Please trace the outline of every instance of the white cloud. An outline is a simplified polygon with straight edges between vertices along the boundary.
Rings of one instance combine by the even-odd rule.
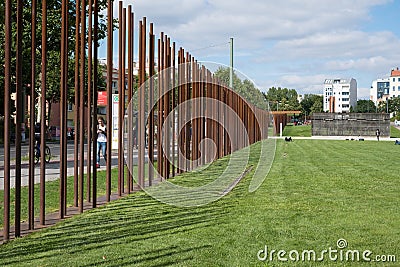
[[[400,38],[389,31],[366,31],[364,25],[372,20],[371,11],[376,6],[394,2],[391,0],[306,0],[302,1],[294,0],[279,1],[265,0],[168,0],[130,0],[125,2],[125,6],[132,4],[136,19],[146,16],[149,22],[154,22],[156,33],[163,31],[181,46],[190,51],[197,49],[194,53],[198,60],[215,60],[225,64],[229,63],[228,42],[230,37],[234,37],[236,67],[265,88],[272,86],[282,86],[299,90],[318,93],[325,78],[332,77],[355,77],[364,92],[372,80],[399,64],[400,56],[396,52],[400,44]]]

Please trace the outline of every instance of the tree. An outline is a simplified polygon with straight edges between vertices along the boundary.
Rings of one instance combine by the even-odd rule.
[[[247,79],[242,81],[234,72],[233,77],[233,90],[250,103],[261,109],[267,110],[268,108],[267,102],[265,100],[263,95],[259,89],[257,89],[251,81]],[[225,83],[226,85],[229,84],[230,76],[230,68],[224,68],[220,67],[215,73],[215,76],[219,78],[221,82]]]
[[[300,110],[301,106],[298,100],[298,95],[296,90],[295,89],[291,89],[278,87],[279,88],[272,87],[268,90],[267,94],[264,94],[265,99],[269,102],[271,110],[275,111],[279,110],[280,111],[284,111],[293,110],[291,111]]]
[[[59,101],[60,68],[56,61],[55,56],[60,55],[61,45],[61,8],[62,0],[47,0],[47,11],[48,15],[47,28],[48,70],[48,77],[49,91],[46,97],[55,101]],[[31,11],[31,0],[24,1],[23,16],[23,47],[22,56],[23,76],[22,78],[23,84],[27,85],[31,83],[30,71],[31,67]],[[42,35],[41,18],[41,8],[40,1],[38,1],[38,14],[36,32],[37,37],[36,44],[36,60],[37,64],[36,69],[37,77],[37,81],[34,86],[39,90],[40,84],[40,80],[41,40]],[[74,48],[75,38],[75,4],[69,4],[68,17],[68,37],[69,43],[68,47],[70,59],[74,61]],[[99,39],[105,39],[107,32],[106,14],[100,11],[106,10],[107,0],[99,0]],[[15,45],[16,31],[16,0],[13,0],[12,33],[13,38],[12,43],[12,56],[13,61],[11,65],[11,72],[15,74],[15,67],[16,49]],[[0,44],[5,44],[5,36],[4,32],[5,28],[4,12],[5,8],[5,1],[0,1]],[[4,46],[0,45],[0,52],[1,65],[0,69],[0,95],[4,96]],[[4,115],[4,110],[3,97],[0,97],[0,115]],[[15,83],[15,77],[12,77],[12,84]],[[116,27],[117,20],[114,20],[114,27]],[[58,88],[54,87],[58,82]],[[54,97],[49,95],[54,93]]]
[[[358,100],[355,107],[352,110],[357,113],[375,113],[377,110],[377,108],[372,100]]]
[[[314,113],[324,112],[323,111],[323,96],[312,94],[305,94],[303,99],[301,102],[302,112],[306,115],[310,115]]]

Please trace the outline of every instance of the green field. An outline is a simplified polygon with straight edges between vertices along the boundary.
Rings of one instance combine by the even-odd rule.
[[[302,137],[311,137],[311,125],[301,125],[295,126],[291,124],[290,124],[286,126],[285,127],[283,131],[283,136]]]
[[[400,138],[400,130],[393,126],[391,126],[391,132],[390,137],[393,138]]]
[[[302,137],[311,137],[311,125],[307,125],[293,126],[292,124],[288,124],[284,129],[283,132],[283,136]],[[390,126],[390,137],[393,138],[400,138],[400,130],[393,126]]]
[[[55,226],[0,246],[0,265],[35,266],[198,266],[369,266],[374,264],[363,262],[330,261],[327,254],[322,262],[304,261],[286,263],[278,261],[276,251],[271,261],[259,261],[256,255],[267,247],[269,251],[274,250],[296,251],[313,250],[319,253],[330,248],[337,249],[337,240],[345,239],[349,245],[342,250],[372,251],[371,257],[378,255],[396,255],[397,263],[375,263],[374,266],[400,266],[400,183],[398,164],[394,164],[393,157],[399,153],[400,146],[395,146],[390,142],[370,142],[299,140],[289,143],[278,140],[275,160],[268,176],[260,188],[252,193],[247,192],[252,173],[248,174],[227,196],[206,206],[181,208],[164,204],[142,193],[138,193],[65,221]],[[217,161],[206,170],[185,175],[181,178],[176,178],[176,183],[197,184],[202,179],[213,179],[227,163],[229,159],[225,158]],[[256,165],[259,144],[254,144],[248,165]]]

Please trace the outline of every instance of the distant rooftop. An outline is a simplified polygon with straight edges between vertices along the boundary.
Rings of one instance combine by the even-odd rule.
[[[396,77],[400,76],[400,71],[398,67],[396,69],[392,69],[391,72],[391,77]]]
[[[325,84],[346,84],[351,83],[349,82],[353,79],[351,78],[347,78],[345,79],[325,79],[324,85]]]

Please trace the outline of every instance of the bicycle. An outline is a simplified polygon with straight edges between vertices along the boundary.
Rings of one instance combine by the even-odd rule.
[[[40,158],[40,147],[38,143],[39,142],[36,142],[35,149],[34,148],[35,164],[37,164],[39,162]],[[46,145],[45,148],[45,162],[48,163],[50,162],[51,158],[51,151],[49,147],[49,146]]]

